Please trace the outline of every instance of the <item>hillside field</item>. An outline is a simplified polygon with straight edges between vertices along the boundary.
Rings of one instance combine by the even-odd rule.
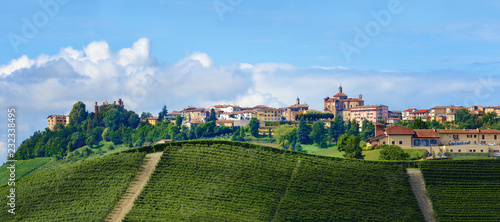
[[[423,221],[423,217],[410,187],[405,169],[398,165],[324,157],[237,142],[216,142],[197,141],[186,143],[175,143],[152,146],[134,150],[152,152],[164,149],[164,153],[153,175],[124,221],[283,221],[400,221]]]
[[[122,153],[80,162],[67,166],[36,173],[16,181],[16,207],[16,216],[7,212],[11,208],[5,203],[0,205],[0,215],[1,221],[11,221],[15,220],[26,221],[103,221],[122,195],[136,173],[146,153]],[[7,201],[5,197],[10,195],[8,185],[0,186],[0,195]]]
[[[500,221],[500,160],[458,160],[454,161],[427,161],[421,163],[421,170],[425,179],[428,192],[433,204],[438,221]]]

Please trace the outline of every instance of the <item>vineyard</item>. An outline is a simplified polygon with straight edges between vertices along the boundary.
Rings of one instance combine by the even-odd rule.
[[[125,153],[123,154],[116,154],[77,163],[68,166],[36,173],[16,181],[16,216],[8,213],[9,206],[5,204],[0,205],[0,217],[2,221],[20,220],[25,221],[103,221],[112,209],[135,175],[146,153]],[[0,188],[0,195],[4,197],[8,196],[10,187],[6,185]]]
[[[15,164],[15,171],[16,179],[19,179],[25,176],[26,176],[38,168],[49,162],[50,160],[54,158],[45,157],[43,158],[36,158],[28,160],[20,160],[16,162],[12,162],[0,167],[0,186],[6,185],[10,176],[9,177],[10,172],[7,168],[11,164]]]
[[[500,221],[500,160],[465,160],[463,161],[436,161],[422,162],[420,167],[427,185],[429,195],[432,200],[438,221]]]
[[[249,144],[233,142],[193,141],[150,146],[128,151],[130,152],[145,152],[164,151],[163,156],[145,188],[123,221],[287,221],[411,221],[423,221],[423,216],[409,185],[407,174],[400,164],[376,164],[365,161],[358,161],[307,155],[302,153]]]

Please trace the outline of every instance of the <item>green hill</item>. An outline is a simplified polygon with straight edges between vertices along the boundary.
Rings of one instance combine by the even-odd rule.
[[[11,221],[16,219],[23,221],[103,221],[117,202],[136,173],[146,153],[123,153],[121,154],[114,154],[81,162],[67,166],[36,173],[16,181],[16,207],[16,216],[7,212],[11,208],[4,203],[0,205],[0,215],[1,221]],[[10,187],[6,185],[0,188],[0,194],[6,202]],[[22,164],[28,164],[31,160]]]
[[[434,208],[438,221],[500,221],[500,160],[459,160],[457,161],[427,161],[421,163],[421,170],[425,179],[429,195],[432,200]]]
[[[0,186],[6,185],[8,183],[10,171],[6,168],[10,166],[10,164],[14,164],[15,166],[15,171],[16,179],[19,179],[29,174],[35,170],[49,162],[55,158],[50,158],[46,157],[44,158],[38,158],[26,160],[20,160],[16,162],[12,162],[7,164],[0,167]]]
[[[323,157],[250,144],[233,142],[195,141],[156,145],[135,150],[150,152],[164,150],[164,154],[151,178],[124,221],[255,221],[414,221],[423,221],[423,217],[412,192],[404,168],[398,165]]]

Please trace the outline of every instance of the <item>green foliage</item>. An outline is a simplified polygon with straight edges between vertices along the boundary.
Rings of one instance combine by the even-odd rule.
[[[291,127],[285,125],[281,126],[280,126],[275,129],[274,137],[277,143],[282,147],[286,149],[294,147],[295,143],[297,140],[296,138],[297,134],[297,130],[295,127]]]
[[[409,155],[409,154],[404,152],[404,150],[400,147],[396,145],[380,145],[376,148],[381,148],[379,159],[382,160],[408,160],[410,156]]]
[[[254,117],[254,118],[251,119],[248,125],[250,129],[250,134],[254,137],[258,137],[258,135],[259,131],[258,131],[260,124],[258,119]]]
[[[345,149],[347,145],[349,139],[349,135],[346,133],[343,134],[338,137],[338,139],[337,143],[338,149],[340,152],[345,152]]]
[[[332,139],[337,141],[340,135],[344,134],[346,130],[345,129],[345,123],[342,117],[341,116],[337,116],[331,124],[330,128],[329,129],[329,134],[331,141]]]
[[[10,208],[7,204],[0,205],[0,218],[4,221],[11,221],[15,219],[16,215],[20,215],[25,219],[22,221],[104,221],[125,191],[129,183],[133,181],[133,178],[138,171],[141,163],[144,157],[145,153],[125,153],[127,154],[112,155],[87,161],[77,163],[69,166],[37,173],[25,177],[20,180],[16,181],[16,213],[14,216],[6,211]],[[9,195],[10,186],[4,186],[0,188],[0,194],[5,197]]]
[[[299,125],[297,130],[298,134],[298,140],[301,144],[305,144],[309,143],[310,139],[309,136],[311,129],[311,128],[308,123],[305,119],[306,118],[302,117],[299,122]]]
[[[296,119],[300,119],[305,118],[307,120],[314,120],[329,119],[333,119],[334,117],[335,116],[331,113],[307,113],[305,114],[299,114],[296,118]]]
[[[179,127],[181,126],[183,121],[183,117],[181,115],[177,115],[175,122],[176,126]]]
[[[327,147],[327,130],[325,129],[325,125],[323,121],[317,121],[313,124],[311,132],[309,135],[309,136],[313,142],[314,143],[323,148],[326,147]]]
[[[348,126],[348,131],[347,133],[351,136],[359,136],[359,125],[357,121],[353,119],[354,120],[350,121],[350,124],[348,124],[349,128]]]
[[[149,146],[127,152],[146,151],[150,152],[163,150],[164,154],[144,190],[136,200],[132,208],[123,221],[392,221],[396,218],[402,221],[423,221],[424,219],[409,185],[408,177],[404,168],[394,164],[378,164],[362,161],[323,157],[245,143],[226,141],[191,141]]]
[[[360,139],[364,141],[375,136],[375,127],[372,122],[365,119],[362,123],[362,129],[360,135]]]
[[[237,127],[236,131],[232,134],[231,140],[236,141],[244,141],[244,137],[243,128],[241,127]]]
[[[428,127],[427,123],[421,120],[421,118],[416,118],[413,122],[410,128],[415,129],[428,129]]]
[[[154,117],[153,116],[150,112],[143,112],[140,117],[140,119],[145,119],[150,117]]]
[[[74,105],[71,112],[70,111],[69,120],[69,124],[77,126],[87,119],[88,112],[86,110],[86,105],[82,102],[80,101],[75,104]]]
[[[500,160],[487,160],[428,161],[422,162],[420,168],[424,177],[429,195],[432,200],[435,213],[438,221],[500,221],[500,214],[498,213],[500,209],[500,193],[497,191],[500,190]]]
[[[158,120],[159,122],[163,121],[168,114],[168,111],[166,105],[164,105],[161,112],[159,112],[158,116]]]
[[[359,159],[363,159],[364,157],[362,154],[362,149],[360,146],[360,144],[359,137],[355,136],[352,136],[347,139],[347,142],[343,149],[345,152],[344,157],[346,158]]]

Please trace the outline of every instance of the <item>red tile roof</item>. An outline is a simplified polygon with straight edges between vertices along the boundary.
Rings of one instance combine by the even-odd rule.
[[[340,92],[336,94],[332,97],[347,97],[347,95],[343,93]]]
[[[434,129],[414,129],[414,130],[416,137],[421,138],[439,138],[440,136],[438,132],[433,130]]]
[[[414,130],[413,129],[398,125],[394,125],[396,126],[392,126],[385,129],[385,132],[389,135],[412,135],[414,134]]]
[[[413,108],[410,108],[410,109],[405,110],[402,112],[409,112],[417,109]]]
[[[421,113],[425,113],[429,111],[428,109],[423,109],[425,110],[420,110],[413,112],[416,114]]]
[[[500,134],[500,130],[488,129],[479,129],[479,132],[478,129],[464,129],[466,130],[460,129],[438,129],[437,132],[440,133],[446,133],[451,134],[449,133],[458,134],[479,134],[477,133],[486,134]]]

